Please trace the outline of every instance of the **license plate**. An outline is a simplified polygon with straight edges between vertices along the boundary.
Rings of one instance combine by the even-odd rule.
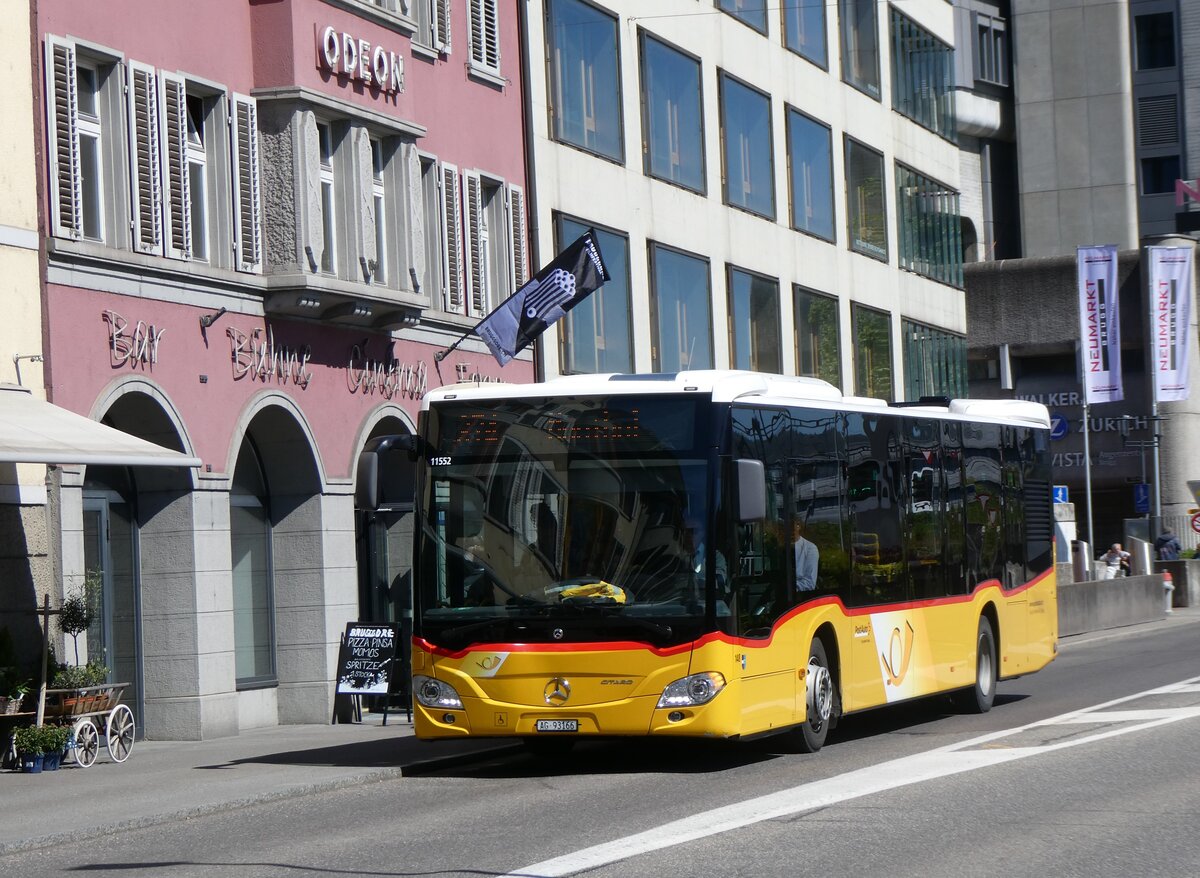
[[[579,721],[575,719],[543,719],[536,721],[535,726],[536,731],[541,732],[578,732]]]

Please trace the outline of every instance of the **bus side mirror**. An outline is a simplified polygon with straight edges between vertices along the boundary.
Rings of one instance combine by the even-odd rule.
[[[385,496],[387,488],[393,485],[395,474],[386,471],[383,464],[387,460],[395,463],[398,457],[392,452],[405,452],[406,461],[413,462],[417,460],[420,440],[416,435],[405,434],[376,437],[368,442],[359,457],[356,471],[355,504],[358,509],[377,511],[381,505],[389,505],[400,498]],[[411,502],[411,496],[406,500]]]
[[[735,486],[737,501],[737,517],[739,522],[743,523],[760,520],[766,518],[766,486],[765,469],[762,461],[750,459],[736,459],[735,464]]]

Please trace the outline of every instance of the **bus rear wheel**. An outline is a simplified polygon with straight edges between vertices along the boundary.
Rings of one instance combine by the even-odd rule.
[[[813,639],[806,670],[806,718],[796,734],[796,744],[801,752],[812,753],[819,751],[824,744],[829,730],[835,719],[836,684],[821,639]]]
[[[998,679],[997,651],[992,624],[986,616],[980,616],[977,637],[976,664],[976,679],[973,687],[956,694],[954,701],[963,710],[974,713],[986,713],[993,707]]]

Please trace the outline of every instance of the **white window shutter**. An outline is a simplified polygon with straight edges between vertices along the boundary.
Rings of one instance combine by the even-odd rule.
[[[433,13],[433,43],[435,48],[442,53],[450,54],[451,48],[450,0],[423,0],[423,2],[431,2]]]
[[[158,81],[154,68],[131,60],[128,65],[129,75],[129,86],[127,90],[133,239],[134,248],[141,252],[163,254],[162,206],[162,162],[160,150]]]
[[[257,109],[255,99],[234,92],[230,102],[232,168],[235,267],[238,271],[261,273],[263,264],[262,245],[259,150],[257,131]]]
[[[500,64],[497,7],[496,0],[470,0],[469,17],[469,36],[471,59],[477,65],[498,73]]]
[[[487,232],[482,200],[482,186],[478,173],[464,170],[464,203],[467,252],[466,278],[470,315],[480,317],[486,316],[489,310],[489,303],[487,251]]]
[[[466,312],[463,284],[462,255],[462,219],[460,205],[460,187],[458,170],[452,165],[442,163],[441,168],[441,185],[443,232],[443,268],[446,311],[461,314]]]
[[[162,111],[161,128],[163,143],[163,177],[165,194],[165,227],[166,255],[177,259],[189,259],[191,252],[190,192],[187,164],[187,128],[186,85],[181,77],[165,72],[161,74]]]
[[[512,291],[515,292],[528,278],[528,266],[525,206],[525,196],[522,188],[511,184],[508,188],[508,207],[510,226],[512,282]]]
[[[62,237],[79,238],[82,232],[82,197],[79,159],[78,100],[75,46],[47,36],[46,43],[46,97],[52,193],[51,204],[54,235]]]

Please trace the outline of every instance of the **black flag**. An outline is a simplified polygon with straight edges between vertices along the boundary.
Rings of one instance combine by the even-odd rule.
[[[596,242],[590,230],[570,245],[475,327],[475,332],[486,344],[500,365],[504,365],[573,307],[610,279]]]

